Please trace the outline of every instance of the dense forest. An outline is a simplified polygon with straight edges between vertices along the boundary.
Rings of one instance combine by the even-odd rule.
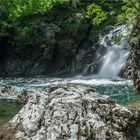
[[[124,0],[125,1],[117,0],[94,0],[96,1],[88,0],[87,1],[81,0],[80,1],[74,0],[69,1],[67,0],[52,0],[48,1],[44,0],[12,0],[5,0],[7,1],[2,0],[0,3],[0,42],[1,50],[0,52],[1,62],[11,63],[11,66],[5,66],[5,64],[1,65],[0,73],[4,74],[3,69],[7,75],[19,75],[23,74],[30,75],[41,74],[56,73],[61,71],[65,73],[71,71],[72,65],[73,60],[81,48],[84,49],[89,50],[93,44],[97,44],[99,37],[105,34],[113,26],[123,24],[135,24],[140,22],[138,21],[134,21],[139,19],[139,1],[134,0],[130,1]],[[40,71],[33,71],[34,67],[39,67],[40,64]],[[11,50],[12,54],[8,54],[9,50]],[[32,64],[29,60],[35,61]],[[80,71],[81,68],[79,68],[75,71]],[[135,37],[131,40],[137,40]],[[11,61],[5,59],[10,59],[11,57]],[[18,65],[18,68],[15,66]]]
[[[133,140],[140,140],[140,99],[139,95],[140,91],[140,0],[0,0],[0,134],[0,139],[5,140],[65,140]],[[9,120],[16,114],[16,115],[10,122]],[[1,126],[4,122],[6,125]]]

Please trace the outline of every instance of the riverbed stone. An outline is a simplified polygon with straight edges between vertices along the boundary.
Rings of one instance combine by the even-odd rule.
[[[93,139],[106,140],[106,139],[113,140],[129,140],[129,136],[135,140],[137,136],[136,130],[139,124],[140,118],[140,113],[137,111],[130,110],[120,105],[116,104],[114,100],[110,97],[105,95],[101,95],[97,93],[91,88],[87,86],[78,85],[74,84],[66,84],[64,85],[52,85],[44,90],[40,92],[35,93],[30,96],[27,103],[11,121],[4,126],[0,128],[0,137],[2,140],[6,140],[7,137],[6,132],[13,132],[8,135],[9,140],[16,140],[14,139],[21,140],[89,140]]]
[[[13,87],[8,85],[3,86],[0,90],[0,99],[9,99],[16,100],[17,98],[17,93]]]
[[[18,95],[17,96],[18,101],[22,104],[26,104],[28,102],[30,94],[27,90],[24,90]]]
[[[29,98],[32,93],[32,91],[24,90],[26,89],[19,91],[14,88],[14,87],[7,85],[3,86],[0,90],[0,99],[11,100],[13,100],[14,102],[14,100],[20,103],[21,104],[26,104],[27,103]]]

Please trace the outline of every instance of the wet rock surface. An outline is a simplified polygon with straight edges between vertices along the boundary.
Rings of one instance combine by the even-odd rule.
[[[140,64],[139,66],[140,62],[140,56],[137,55],[136,58],[133,52],[131,52],[130,56],[123,70],[124,73],[123,74],[124,77],[130,79],[132,79],[134,83],[134,85],[137,91],[140,92]],[[134,50],[136,51],[140,53],[140,50]]]
[[[31,93],[27,92],[29,91],[24,90],[18,95],[17,96],[18,101],[22,104],[26,104],[28,101]]]
[[[131,52],[127,62],[125,66],[123,71],[124,71],[123,77],[124,76],[126,78],[132,79],[134,83],[134,85],[137,91],[140,92],[140,36],[139,38],[140,30],[140,26],[139,22],[133,27],[133,31],[131,35],[132,36],[132,40],[130,40],[131,42],[130,41],[131,45],[130,43],[131,47]]]
[[[10,86],[7,85],[3,87],[2,88],[0,91],[0,99],[9,99],[16,100],[17,98],[17,92],[14,90],[15,89]]]
[[[101,95],[95,92],[94,89],[86,86],[70,84],[66,84],[64,85],[53,85],[45,89],[41,92],[35,93],[30,96],[28,102],[14,118],[6,125],[0,128],[0,138],[3,140],[7,139],[12,140],[18,139],[19,140],[52,140],[87,140],[95,139],[106,140],[106,139],[113,140],[130,140],[128,139],[138,140],[137,133],[137,128],[139,124],[140,115],[138,111],[130,110],[122,106],[115,103],[109,96]],[[7,131],[10,132],[8,135],[6,135]]]
[[[3,87],[0,91],[0,99],[13,100],[15,100],[21,104],[26,104],[27,103],[30,96],[31,93],[32,95],[32,91],[22,90],[23,91],[19,91],[15,90],[12,86],[9,86],[7,85]]]

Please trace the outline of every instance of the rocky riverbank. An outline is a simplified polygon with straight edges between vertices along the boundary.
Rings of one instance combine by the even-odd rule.
[[[124,68],[124,77],[127,78],[132,79],[134,83],[134,85],[137,91],[140,92],[140,38],[139,36],[140,32],[140,28],[139,21],[133,28],[133,33],[132,31],[130,42],[131,48],[131,52],[127,62]]]
[[[115,103],[109,96],[101,95],[95,92],[94,89],[86,86],[70,84],[66,84],[64,85],[53,85],[45,89],[41,92],[35,93],[30,96],[28,102],[14,118],[8,123],[4,126],[0,128],[0,138],[3,140],[16,140],[14,139],[21,140],[27,140],[31,139],[38,140],[54,140],[63,139],[76,140],[81,139],[79,140],[98,139],[104,140],[107,138],[111,140],[130,140],[128,139],[138,140],[138,134],[137,129],[139,125],[140,113],[137,111],[130,110],[122,106]]]
[[[32,93],[32,91],[28,92],[30,91],[25,90],[19,91],[15,90],[12,86],[7,86],[7,85],[3,87],[0,91],[0,99],[13,100],[14,102],[14,100],[22,104],[26,104],[28,101],[29,97]]]

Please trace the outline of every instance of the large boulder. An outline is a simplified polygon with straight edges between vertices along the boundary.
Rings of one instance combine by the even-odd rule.
[[[133,111],[115,103],[109,96],[101,95],[95,92],[94,89],[86,86],[70,84],[64,85],[53,85],[41,92],[35,93],[30,96],[29,101],[11,121],[0,129],[0,139],[3,140],[36,140],[92,140],[96,139],[103,140],[107,139],[112,140],[127,140],[131,139],[136,140],[137,138],[137,130],[139,123],[140,119],[140,115],[138,111]]]

